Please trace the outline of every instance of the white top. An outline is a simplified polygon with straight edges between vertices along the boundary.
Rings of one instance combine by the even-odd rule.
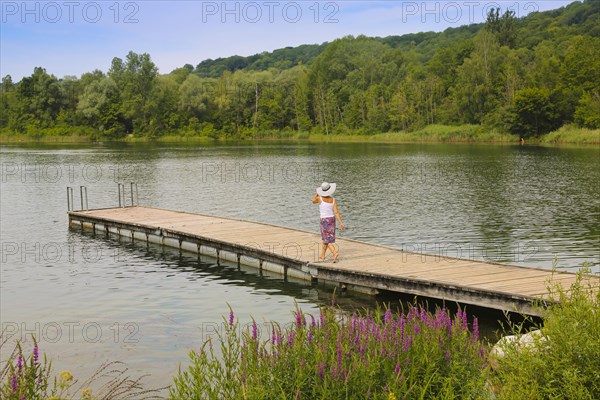
[[[321,196],[321,201],[319,205],[320,214],[320,218],[323,218],[334,217],[334,210],[333,210],[335,202],[335,199],[330,203],[325,202]]]

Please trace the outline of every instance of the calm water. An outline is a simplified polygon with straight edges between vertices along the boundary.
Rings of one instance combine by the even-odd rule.
[[[152,384],[168,385],[180,362],[187,362],[187,352],[217,330],[230,305],[242,320],[290,322],[295,304],[310,313],[331,300],[331,288],[312,286],[229,266],[215,266],[214,260],[138,244],[124,244],[67,230],[66,186],[75,186],[75,202],[79,204],[79,185],[87,185],[90,208],[117,205],[117,182],[138,182],[140,204],[247,219],[310,230],[317,229],[317,210],[309,200],[322,180],[337,182],[340,211],[349,229],[343,233],[345,237],[422,252],[430,256],[457,256],[551,269],[555,258],[560,268],[579,267],[586,260],[600,273],[600,149],[460,145],[308,144],[219,145],[204,147],[180,145],[117,145],[77,146],[0,146],[2,167],[1,214],[2,267],[0,273],[2,330],[22,339],[31,332],[42,339],[42,349],[53,357],[55,369],[72,369],[83,379],[105,360],[126,360],[131,375],[152,374]],[[337,301],[348,305],[372,305],[374,300],[343,294]]]

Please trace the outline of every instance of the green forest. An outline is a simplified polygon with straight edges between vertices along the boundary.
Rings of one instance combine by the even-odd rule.
[[[516,18],[514,12],[491,9],[485,23],[452,28],[439,33],[429,32],[386,37],[347,36],[328,43],[285,48],[248,57],[237,56],[200,62],[196,67],[188,64],[167,74],[160,74],[150,55],[131,52],[123,59],[115,57],[108,72],[95,70],[81,76],[57,78],[42,67],[36,67],[32,74],[15,83],[9,75],[1,78],[0,131],[2,135],[43,136],[78,135],[94,139],[159,138],[163,136],[257,138],[266,134],[284,137],[296,134],[341,135],[370,135],[391,132],[417,132],[429,126],[465,126],[527,138],[537,138],[565,126],[600,130],[600,8],[597,0],[584,0],[559,9]]]

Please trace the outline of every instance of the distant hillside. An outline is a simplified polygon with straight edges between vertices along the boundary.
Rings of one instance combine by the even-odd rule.
[[[515,26],[517,34],[516,47],[525,47],[531,49],[544,40],[550,39],[551,25],[562,28],[568,27],[571,35],[586,35],[600,38],[600,0],[593,0],[580,4],[575,4],[568,7],[549,11],[532,13],[526,17],[517,20]],[[238,70],[261,71],[273,68],[279,70],[288,69],[300,64],[310,65],[315,58],[320,55],[329,43],[325,42],[321,44],[307,44],[296,47],[288,47],[245,57],[236,55],[224,58],[204,60],[196,66],[194,72],[202,77],[219,78],[225,71],[234,72]],[[373,39],[393,48],[397,48],[405,52],[413,51],[417,53],[419,61],[425,62],[432,58],[439,47],[474,38],[479,31],[485,28],[486,23],[481,23],[446,29],[442,32],[423,32],[389,36],[381,38],[377,37]]]
[[[326,42],[322,44],[304,45],[296,47],[288,47],[275,50],[272,52],[265,52],[246,57],[236,55],[225,58],[211,59],[205,60],[198,64],[194,71],[197,74],[203,77],[209,77],[218,78],[226,71],[233,72],[244,69],[258,71],[273,68],[281,70],[288,69],[301,64],[307,65],[321,53],[328,43]]]

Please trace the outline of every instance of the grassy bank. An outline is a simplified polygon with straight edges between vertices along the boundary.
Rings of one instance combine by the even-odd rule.
[[[572,125],[565,125],[559,129],[541,137],[540,142],[544,144],[600,144],[600,129],[591,130],[593,129],[582,128]]]
[[[217,132],[211,136],[190,135],[186,133],[170,133],[157,137],[138,135],[128,135],[124,138],[114,139],[103,137],[96,132],[88,128],[56,128],[41,130],[34,134],[17,134],[6,131],[0,132],[0,144],[37,143],[74,143],[108,141],[138,143],[157,142],[168,143],[185,142],[202,144],[216,141],[239,140],[270,141],[300,141],[314,143],[345,143],[349,142],[398,143],[470,143],[515,144],[519,142],[519,138],[514,135],[490,130],[478,125],[462,125],[458,126],[430,125],[419,130],[411,132],[393,132],[373,134],[362,134],[350,131],[342,134],[327,134],[312,132],[299,132],[290,130],[278,131],[266,131],[260,132],[248,131],[240,135],[230,136]],[[525,144],[562,144],[595,145],[600,144],[600,131],[577,127],[573,125],[566,125],[558,130],[537,138],[528,138]]]

